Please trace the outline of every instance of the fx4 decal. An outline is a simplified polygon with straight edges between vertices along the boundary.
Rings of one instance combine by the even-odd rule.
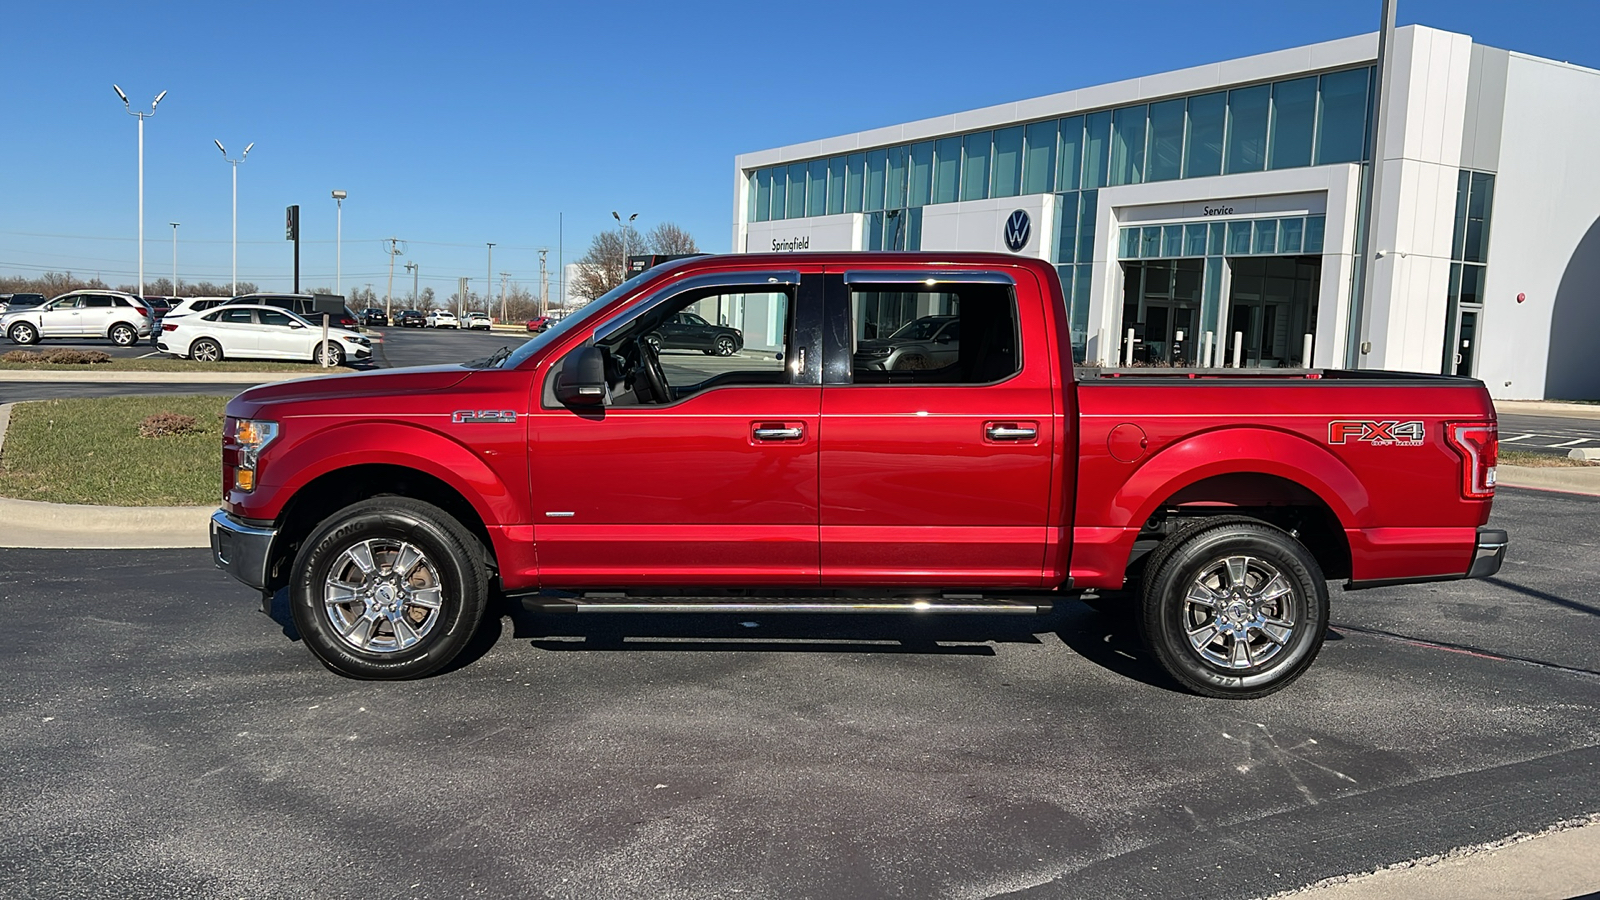
[[[1382,421],[1336,420],[1329,423],[1329,445],[1341,445],[1353,442],[1367,443],[1376,446],[1421,446],[1425,441],[1425,424],[1421,421]]]
[[[512,410],[460,410],[452,413],[452,423],[459,424],[502,423],[516,423],[516,413]]]

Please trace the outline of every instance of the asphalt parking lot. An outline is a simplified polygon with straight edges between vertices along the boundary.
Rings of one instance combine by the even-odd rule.
[[[1494,518],[1514,536],[1506,568],[1494,579],[1334,595],[1334,630],[1315,668],[1292,688],[1259,702],[1211,701],[1175,692],[1155,671],[1122,620],[1067,601],[1052,616],[975,618],[720,616],[643,617],[534,614],[509,603],[465,665],[421,682],[382,684],[348,681],[323,670],[283,625],[258,613],[250,593],[211,567],[206,551],[0,551],[0,600],[8,615],[0,737],[8,767],[0,788],[0,897],[953,897],[1255,897],[1600,811],[1600,555],[1596,499],[1504,489]]]

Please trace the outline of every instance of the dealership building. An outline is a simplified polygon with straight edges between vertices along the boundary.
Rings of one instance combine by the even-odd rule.
[[[736,159],[733,246],[736,252],[903,249],[992,251],[1045,258],[1060,272],[1077,359],[1102,365],[1345,366],[1473,375],[1498,398],[1600,399],[1600,190],[1600,71],[1477,44],[1469,36],[1411,25],[1394,32],[1383,117],[1372,130],[1379,36],[1368,34],[742,155]],[[881,336],[928,311],[889,304],[857,321],[858,338]],[[1375,159],[1371,253],[1362,255],[1364,186]]]

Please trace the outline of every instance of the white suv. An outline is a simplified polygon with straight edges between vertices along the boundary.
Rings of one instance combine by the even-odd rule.
[[[426,327],[459,329],[459,321],[453,312],[446,310],[436,310],[428,313],[426,320]]]
[[[108,338],[119,347],[130,347],[151,334],[154,318],[152,311],[141,299],[126,293],[96,290],[80,290],[66,293],[41,305],[0,315],[0,332],[17,344],[33,345],[42,339],[61,338]]]

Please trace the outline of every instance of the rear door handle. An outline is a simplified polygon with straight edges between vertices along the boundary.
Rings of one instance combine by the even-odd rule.
[[[756,441],[769,442],[786,442],[802,440],[804,434],[804,426],[785,423],[758,423],[753,430],[753,436]]]
[[[990,422],[985,424],[985,433],[987,438],[994,441],[1030,441],[1037,438],[1037,426],[1029,423],[1010,423]]]

